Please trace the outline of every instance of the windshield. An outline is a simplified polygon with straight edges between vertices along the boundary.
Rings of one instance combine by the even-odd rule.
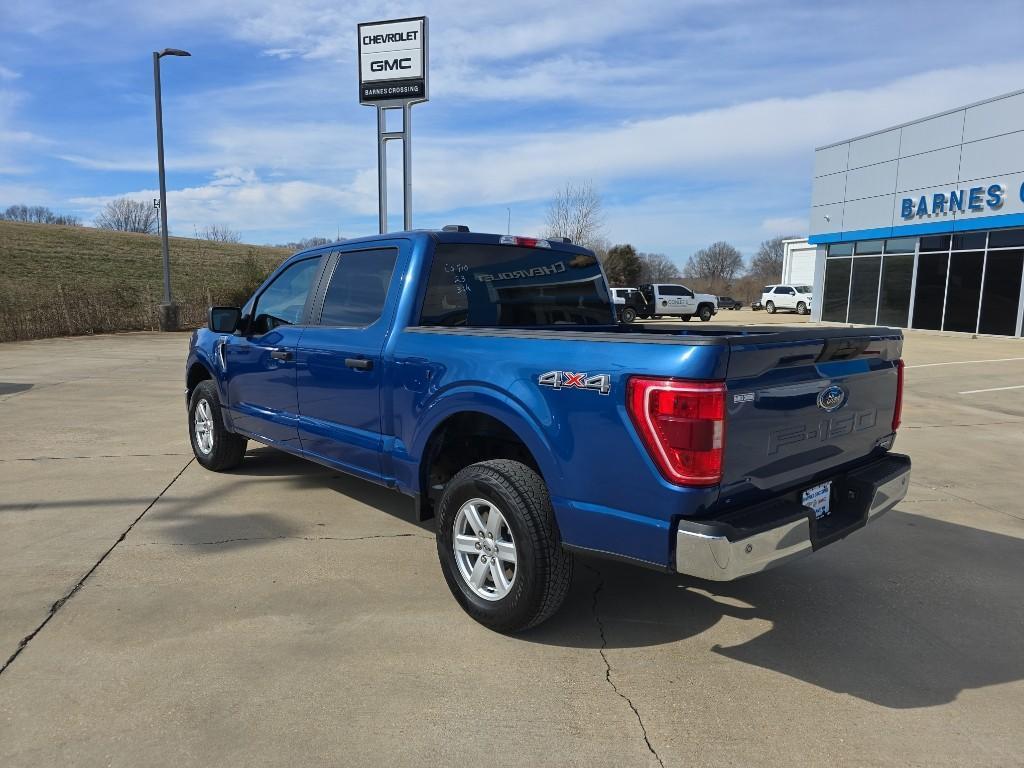
[[[420,318],[421,325],[484,327],[524,327],[569,324],[595,325],[612,323],[611,297],[595,255],[574,253],[550,249],[481,244],[447,243],[436,247]]]
[[[807,294],[812,293],[812,287],[808,285],[803,285],[799,286],[795,286],[796,291],[800,293]]]

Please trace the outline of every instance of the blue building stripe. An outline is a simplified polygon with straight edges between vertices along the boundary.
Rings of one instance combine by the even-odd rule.
[[[956,232],[1024,226],[1024,213],[1015,213],[935,222],[928,222],[890,227],[815,234],[808,239],[811,244],[822,244],[873,239]]]

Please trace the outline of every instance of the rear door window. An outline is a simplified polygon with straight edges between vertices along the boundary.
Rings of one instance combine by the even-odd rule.
[[[396,248],[382,248],[340,253],[338,261],[325,294],[320,320],[320,326],[359,328],[371,325],[381,317],[398,254]]]

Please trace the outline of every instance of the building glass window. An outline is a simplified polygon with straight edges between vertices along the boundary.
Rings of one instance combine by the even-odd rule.
[[[920,240],[920,252],[931,252],[948,251],[950,246],[950,235],[941,235],[939,236],[922,237]]]
[[[917,243],[917,238],[899,238],[885,241],[885,253],[888,254],[914,253]]]
[[[948,286],[943,331],[976,332],[979,304],[981,293],[981,282],[984,251],[953,253],[950,258]]]
[[[1017,310],[1019,305],[1022,270],[1024,266],[1024,250],[989,252],[985,269],[980,320],[978,332],[990,334],[1014,335],[1016,331]]]
[[[886,255],[883,259],[882,266],[881,289],[879,299],[878,324],[888,326],[907,327],[914,260],[913,255]]]
[[[1018,327],[1018,313],[1022,300],[1024,269],[1024,227],[1004,230],[960,232],[945,235],[895,238],[828,245],[821,299],[821,320],[922,329],[1013,336],[1024,330]]]
[[[874,324],[876,315],[876,307],[879,286],[878,282],[881,263],[881,257],[853,259],[853,265],[848,322],[863,324]]]
[[[829,259],[826,268],[822,309],[822,320],[833,322],[846,322],[847,305],[850,282],[852,259],[848,258]]]
[[[994,231],[989,234],[989,248],[1016,247],[1024,247],[1024,229],[1012,229],[1014,230]]]
[[[952,236],[952,250],[969,250],[984,249],[986,245],[987,232],[971,232],[969,233],[960,233]]]
[[[914,303],[913,328],[937,330],[941,329],[948,257],[946,253],[923,253],[919,256],[916,289]],[[922,248],[926,238],[922,238]]]
[[[858,255],[873,255],[882,253],[884,241],[880,240],[876,240],[872,241],[865,241],[857,242],[855,248],[855,253]]]

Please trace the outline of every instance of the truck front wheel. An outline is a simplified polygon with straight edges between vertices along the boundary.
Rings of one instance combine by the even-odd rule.
[[[702,305],[699,309],[698,315],[701,321],[706,322],[710,321],[713,315],[712,309],[709,305]]]
[[[538,625],[556,612],[568,593],[573,569],[572,556],[562,548],[548,493],[541,476],[521,462],[501,459],[477,463],[463,469],[448,482],[439,506],[437,522],[437,548],[442,571],[453,596],[470,616],[485,626],[500,632],[516,632]]]
[[[189,433],[194,454],[199,463],[213,471],[224,471],[240,465],[246,450],[246,439],[227,430],[224,424],[216,385],[210,380],[203,380],[194,390],[189,403],[188,414]]]

